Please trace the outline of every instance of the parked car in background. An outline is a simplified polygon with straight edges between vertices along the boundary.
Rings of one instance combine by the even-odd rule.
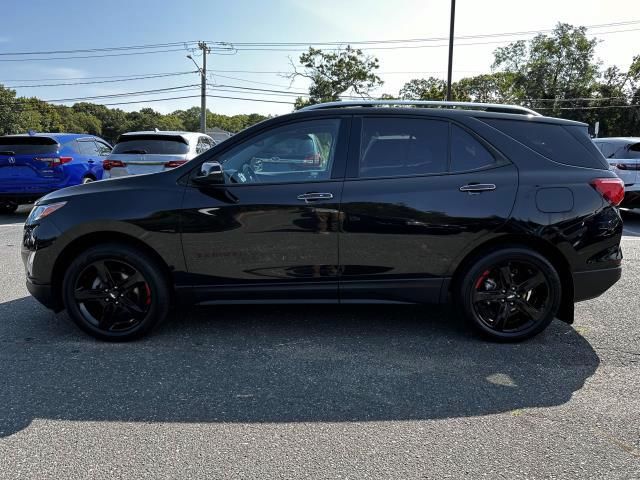
[[[65,309],[80,328],[105,340],[127,340],[142,336],[168,316],[172,301],[206,305],[238,303],[436,303],[452,301],[471,326],[488,337],[503,341],[523,340],[544,330],[556,318],[572,324],[575,302],[599,296],[621,277],[621,241],[623,225],[617,206],[624,196],[624,187],[590,139],[587,124],[542,116],[524,107],[456,102],[405,102],[413,108],[393,107],[403,101],[348,101],[316,105],[251,126],[181,167],[143,178],[135,176],[66,189],[39,200],[25,223],[22,250],[29,292],[53,310]],[[313,136],[322,142],[323,160],[318,168],[263,173],[251,167],[256,155],[289,139],[292,144]]]
[[[604,156],[607,160],[611,168],[623,181],[625,185],[625,197],[621,205],[623,207],[640,207],[640,137],[612,137],[610,138],[598,138],[593,140]]]
[[[34,134],[0,136],[0,213],[14,212],[20,204],[30,203],[47,194],[58,189],[102,179],[103,173],[102,161],[111,151],[111,145],[99,137],[83,134],[57,133],[38,133]]]
[[[111,153],[103,162],[105,178],[112,178],[133,175],[155,173],[171,169],[181,165],[216,145],[215,141],[209,136],[201,133],[174,131],[142,131],[122,134],[118,139]]]
[[[282,140],[278,140],[261,150],[255,153],[250,164],[256,171],[265,173],[272,172],[294,171],[303,169],[307,170],[322,167],[323,160],[322,147],[320,140],[315,134],[303,134],[297,137],[283,136]]]

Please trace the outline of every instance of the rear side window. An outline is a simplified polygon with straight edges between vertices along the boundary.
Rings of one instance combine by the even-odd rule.
[[[470,134],[463,129],[457,126],[452,124],[451,128],[451,172],[458,172],[469,171],[494,166],[497,164],[495,157],[477,140]]]
[[[179,155],[188,153],[189,147],[188,143],[181,136],[173,135],[122,135],[119,139],[112,152],[115,154],[156,154]]]
[[[607,163],[588,135],[587,127],[544,123],[524,120],[524,121],[500,119],[485,119],[481,120],[547,158],[559,163],[582,167],[603,169],[608,167]]]
[[[59,144],[54,139],[46,137],[34,137],[26,136],[22,137],[12,136],[7,136],[3,137],[0,137],[0,155],[13,155],[36,154],[54,154],[58,152]]]
[[[98,156],[98,151],[96,145],[93,140],[85,140],[83,141],[78,141],[78,146],[81,154],[89,156]]]
[[[627,157],[630,158],[636,159],[640,159],[640,143],[637,143],[632,145],[628,148]]]
[[[400,118],[365,118],[363,120],[359,169],[359,176],[363,178],[430,174],[443,173],[447,171],[449,126],[448,122],[428,119]]]

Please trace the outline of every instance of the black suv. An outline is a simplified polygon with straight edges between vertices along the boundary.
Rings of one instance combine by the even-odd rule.
[[[45,196],[36,205],[25,223],[23,249],[28,289],[40,302],[57,311],[66,308],[71,318],[86,332],[108,341],[138,338],[168,316],[171,306],[182,302],[203,305],[238,303],[439,303],[452,300],[474,328],[497,340],[520,340],[541,332],[555,317],[572,323],[574,302],[600,295],[620,278],[622,221],[617,208],[625,189],[589,137],[586,124],[541,116],[523,107],[470,103],[376,101],[321,104],[257,124],[172,171],[70,187]],[[282,169],[264,168],[263,152],[290,139],[313,138],[317,144],[310,162]]]

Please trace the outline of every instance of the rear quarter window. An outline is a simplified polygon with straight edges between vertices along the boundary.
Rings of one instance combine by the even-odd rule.
[[[557,163],[588,168],[608,169],[608,164],[600,151],[593,143],[588,134],[587,126],[568,125],[545,123],[527,120],[489,119],[483,117],[482,121],[504,133],[543,156]]]

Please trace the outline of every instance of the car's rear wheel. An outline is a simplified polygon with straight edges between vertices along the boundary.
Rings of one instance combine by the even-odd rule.
[[[123,244],[104,244],[90,248],[79,254],[66,271],[63,283],[63,296],[65,305],[71,318],[81,329],[97,338],[112,341],[124,341],[136,339],[146,334],[157,324],[167,317],[170,305],[170,293],[167,280],[162,269],[155,260],[142,251]]]
[[[470,324],[478,331],[489,338],[501,341],[519,341],[532,337],[546,328],[554,318],[560,306],[562,289],[559,275],[551,263],[541,255],[530,249],[513,247],[493,251],[477,259],[465,272],[458,287],[457,302]]]
[[[86,184],[95,181],[92,177],[84,177],[82,181],[82,184]]]
[[[18,206],[18,204],[14,202],[2,202],[4,203],[0,203],[0,214],[6,214],[13,213],[17,210]]]

